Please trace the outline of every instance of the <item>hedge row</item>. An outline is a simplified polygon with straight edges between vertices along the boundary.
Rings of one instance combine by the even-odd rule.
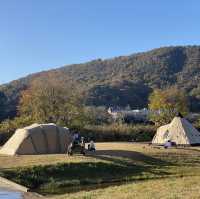
[[[110,125],[88,126],[84,127],[85,128],[81,130],[81,135],[88,139],[88,140],[93,139],[96,141],[144,141],[151,141],[156,131],[156,130],[155,126],[151,125],[144,125],[140,124],[136,125],[118,124],[112,124]]]
[[[140,124],[134,125],[123,124],[113,123],[115,124],[93,125],[88,125],[79,130],[81,134],[81,136],[84,136],[88,142],[91,138],[92,139],[96,141],[104,141],[102,142],[111,141],[151,141],[156,131],[156,130],[155,126],[151,125]],[[5,122],[2,126],[2,123],[0,129],[1,130],[0,137],[0,144],[3,145],[11,136],[14,132],[16,128],[17,127],[10,124],[13,124],[9,122]],[[19,125],[20,128],[23,125]]]

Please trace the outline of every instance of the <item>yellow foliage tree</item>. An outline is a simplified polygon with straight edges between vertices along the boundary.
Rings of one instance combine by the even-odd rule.
[[[187,115],[188,111],[189,111],[188,104],[188,99],[186,94],[183,90],[179,89],[176,87],[172,87],[164,90],[158,89],[157,89],[153,91],[149,98],[149,108],[151,112],[150,117],[151,121],[153,121],[156,125],[160,125],[168,123],[180,112],[183,116]]]
[[[22,92],[18,109],[20,116],[30,116],[34,122],[45,123],[51,122],[56,123],[62,125],[69,125],[74,122],[78,123],[77,122],[78,119],[80,119],[82,112],[82,106],[80,101],[77,97],[77,93],[75,89],[67,90],[59,81],[50,79],[43,81],[39,81],[35,80],[28,89]]]

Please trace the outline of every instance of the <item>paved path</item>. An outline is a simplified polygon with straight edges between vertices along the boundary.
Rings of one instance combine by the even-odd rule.
[[[28,193],[24,193],[23,196],[24,199],[49,199],[47,198],[42,196],[35,193],[27,192]]]
[[[10,191],[21,193],[22,197],[22,198],[27,199],[47,199],[47,198],[40,195],[36,193],[28,192],[27,193],[28,189],[26,187],[22,186],[11,181],[4,178],[0,177],[0,188]]]

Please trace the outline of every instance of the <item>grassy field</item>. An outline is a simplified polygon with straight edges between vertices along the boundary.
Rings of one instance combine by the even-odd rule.
[[[110,198],[119,199],[200,199],[200,176],[193,176],[191,177],[173,178],[161,179],[157,179],[145,181],[118,186],[114,186],[103,189],[99,189],[92,191],[82,191],[74,194],[69,194],[58,196],[52,198],[59,199],[112,199]]]
[[[97,153],[89,153],[86,157],[80,156],[67,157],[66,155],[51,155],[29,156],[22,156],[14,157],[0,156],[0,162],[1,174],[15,181],[33,188],[37,188],[44,193],[47,193],[50,197],[59,199],[70,198],[83,198],[87,199],[100,198],[100,199],[107,198],[157,198],[200,198],[200,148],[196,147],[192,147],[172,149],[155,148],[146,144],[122,143],[97,143]],[[106,188],[99,188],[95,190],[84,191],[80,191],[76,193],[64,194],[66,187],[75,186],[82,186],[83,184],[92,185],[98,185],[106,182]]]

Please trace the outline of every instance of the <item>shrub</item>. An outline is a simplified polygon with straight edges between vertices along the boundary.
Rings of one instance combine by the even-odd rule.
[[[91,138],[97,141],[149,141],[153,138],[155,131],[155,126],[151,125],[139,124],[132,125],[134,124],[116,123],[112,123],[114,124],[91,125],[86,125],[83,127],[79,126],[78,131],[80,131],[82,136],[88,138],[88,142]],[[12,135],[15,131],[16,129],[24,127],[34,123],[34,122],[31,118],[27,117],[16,117],[15,119],[11,120],[7,120],[3,121],[0,125],[0,143],[1,145],[5,143]]]
[[[156,131],[155,126],[151,125],[145,125],[139,124],[135,125],[121,124],[114,123],[116,124],[105,125],[101,125],[93,126],[89,125],[85,127],[81,130],[81,135],[89,139],[93,139],[96,141],[151,141]]]
[[[3,121],[0,125],[0,143],[1,145],[5,143],[12,135],[15,131],[16,129],[21,128],[25,126],[29,125],[33,123],[33,120],[29,117],[17,117],[12,120],[6,119],[8,120]]]

